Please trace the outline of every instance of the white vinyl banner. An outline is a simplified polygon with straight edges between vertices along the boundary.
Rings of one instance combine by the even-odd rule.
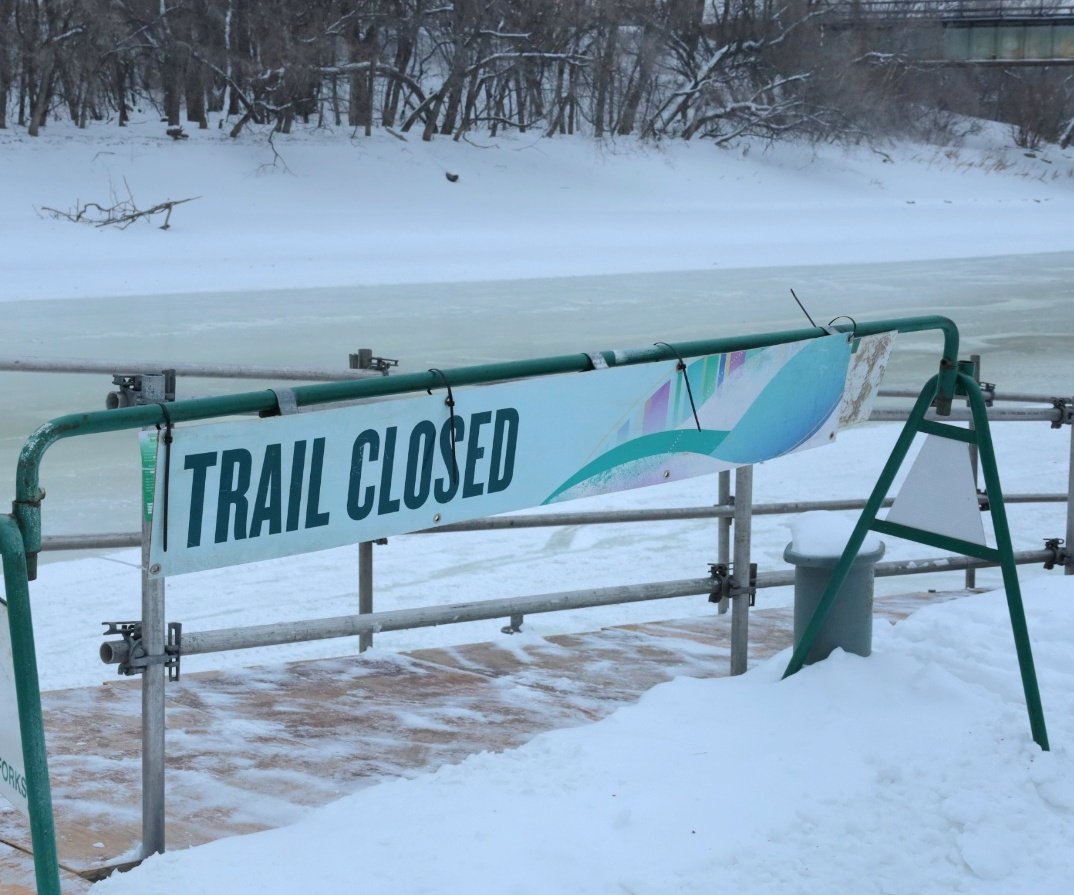
[[[28,815],[27,791],[14,672],[7,605],[0,598],[0,794],[23,813]]]
[[[671,361],[454,389],[454,408],[446,405],[446,391],[263,419],[175,428],[169,458],[162,438],[158,438],[152,519],[151,574],[173,575],[345,545],[524,508],[679,479],[766,460],[834,439],[837,427],[865,416],[883,371],[892,335],[857,341],[841,335],[692,359],[683,372]],[[171,470],[166,494],[164,468]],[[692,406],[684,377],[690,378]]]

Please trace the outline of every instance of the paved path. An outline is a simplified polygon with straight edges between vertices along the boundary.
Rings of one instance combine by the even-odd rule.
[[[711,679],[728,674],[730,615],[610,628],[591,633],[538,639],[506,636],[494,642],[397,654],[377,650],[358,656],[185,676],[167,692],[167,829],[169,849],[186,848],[220,838],[289,824],[308,810],[383,779],[415,774],[483,751],[515,748],[543,731],[592,722],[633,701],[656,684],[684,675]],[[136,679],[121,679],[99,687],[42,694],[65,895],[81,894],[108,863],[136,858],[140,834],[140,688]],[[20,814],[0,812],[0,895],[33,893],[28,827]],[[790,609],[763,609],[750,612],[750,656],[755,663],[791,644],[793,621]],[[896,621],[939,594],[921,594],[876,600],[876,614]]]

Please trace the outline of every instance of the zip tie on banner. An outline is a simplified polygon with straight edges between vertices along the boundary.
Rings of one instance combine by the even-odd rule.
[[[459,470],[456,452],[456,446],[455,403],[451,387],[444,372],[438,368],[429,368],[429,372],[440,376],[447,391],[447,396],[444,403],[449,407],[450,421],[450,430],[452,461],[452,486],[457,486],[459,478]],[[432,396],[432,387],[426,390],[428,394]]]
[[[163,492],[162,546],[163,552],[167,552],[168,546],[168,528],[169,494],[171,451],[174,425],[167,407],[163,401],[158,404],[164,419],[164,434],[165,456]],[[157,423],[156,428],[159,434],[161,428],[161,424]]]
[[[697,430],[701,432],[701,427],[687,371],[687,366],[681,355],[670,343],[664,342],[655,342],[654,346],[663,346],[667,348],[674,354],[677,359],[676,370],[681,373],[685,384],[687,393]]]

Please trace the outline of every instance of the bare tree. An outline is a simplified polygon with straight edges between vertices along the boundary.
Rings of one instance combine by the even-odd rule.
[[[376,126],[460,139],[473,128],[526,131],[539,126],[547,136],[580,133],[728,140],[750,134],[773,137],[792,132],[816,137],[909,131],[956,111],[995,115],[1017,124],[1016,110],[1039,109],[1039,121],[1025,121],[1017,140],[1070,139],[1071,92],[1053,70],[1030,75],[932,67],[927,73],[913,62],[920,22],[915,3],[892,5],[881,32],[843,14],[841,26],[824,26],[829,9],[857,10],[852,1],[776,0],[0,0],[0,128],[13,118],[35,136],[51,117],[67,117],[80,125],[113,115],[124,126],[135,103],[154,106],[172,130],[184,120],[204,128],[217,113],[236,137],[250,124],[288,132],[296,121],[343,124],[371,136]]]

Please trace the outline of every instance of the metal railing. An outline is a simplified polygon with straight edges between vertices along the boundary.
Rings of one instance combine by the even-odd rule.
[[[861,20],[926,19],[947,22],[1002,21],[1053,21],[1059,19],[1074,18],[1074,4],[1066,0],[829,0],[824,5],[828,15],[842,20]]]
[[[749,578],[752,516],[863,507],[863,500],[803,501],[753,504],[751,466],[737,469],[733,497],[730,472],[719,473],[718,505],[605,512],[520,514],[446,525],[434,530],[439,533],[590,524],[716,519],[718,532],[715,570],[698,578],[379,612],[373,608],[373,544],[359,544],[358,613],[334,618],[212,631],[184,632],[178,656],[337,637],[359,636],[360,650],[370,647],[374,633],[493,618],[509,618],[508,630],[517,628],[526,614],[704,594],[732,612],[732,674],[746,670],[749,596],[755,589],[791,585],[792,570],[762,571]],[[165,422],[161,406],[152,404],[59,418],[33,433],[20,455],[14,513],[25,544],[28,578],[35,578],[38,551],[147,546],[141,532],[90,535],[41,535],[39,469],[46,450],[58,440],[78,435],[139,428]],[[596,354],[577,354],[430,373],[339,377],[338,381],[294,388],[289,393],[299,407],[401,394],[450,384],[456,386],[594,369]],[[136,668],[143,676],[143,841],[146,855],[163,849],[163,720],[164,663]],[[702,341],[623,352],[599,352],[608,367],[760,347],[818,337],[823,332],[811,329],[740,338]],[[938,411],[951,421],[967,417],[951,405],[958,348],[958,332],[947,318],[931,317],[857,325],[857,335],[938,330],[945,336],[937,403]],[[226,415],[279,412],[280,395],[273,390],[181,401],[167,405],[172,422],[203,420]],[[998,392],[986,386],[985,391],[995,402],[1032,403],[1042,407],[992,407],[988,419],[1048,422],[1053,429],[1072,424],[1073,398]],[[162,580],[151,581],[143,573],[142,641],[138,646],[144,656],[167,657]],[[880,577],[961,570],[968,573],[995,563],[960,556],[881,562],[876,569]],[[1066,493],[1006,495],[1008,503],[1067,502],[1066,543],[1074,542],[1074,430]],[[1064,566],[1066,574],[1074,574],[1074,558],[1057,538],[1040,550],[1016,553],[1016,562]],[[107,641],[101,648],[102,661],[123,664],[132,658],[130,639]],[[183,372],[187,375],[228,376],[270,378],[266,368],[211,367],[212,372]],[[908,417],[902,408],[880,408],[871,418],[895,421]],[[107,363],[90,372],[114,372],[118,366]],[[906,390],[887,390],[883,397],[905,397]]]
[[[282,367],[267,367],[239,364],[202,364],[182,362],[167,362],[138,360],[118,362],[71,358],[62,360],[27,357],[2,356],[0,360],[0,371],[85,374],[154,373],[169,369],[179,376],[198,378],[323,382],[348,381],[383,376],[384,370],[366,368],[332,369]]]

